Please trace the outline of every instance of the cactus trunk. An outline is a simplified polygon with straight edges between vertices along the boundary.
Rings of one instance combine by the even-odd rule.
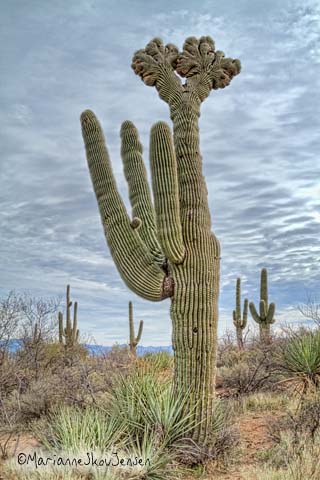
[[[261,323],[263,324],[259,324],[259,337],[261,342],[264,343],[269,343],[271,339],[271,325],[269,324]]]
[[[124,122],[121,131],[122,146],[121,150],[125,175],[128,182],[133,221],[130,219],[117,189],[101,127],[93,112],[87,110],[81,115],[82,130],[90,172],[98,203],[108,245],[119,272],[128,287],[145,299],[159,301],[169,297],[171,301],[172,337],[175,361],[174,368],[174,385],[177,392],[181,392],[187,399],[186,409],[196,423],[191,436],[197,442],[206,443],[211,431],[215,390],[215,370],[217,335],[220,249],[219,242],[212,232],[206,185],[202,172],[202,162],[199,146],[199,126],[200,106],[211,90],[225,87],[240,70],[240,61],[225,58],[223,53],[215,50],[213,41],[210,37],[190,38],[185,43],[181,53],[172,45],[164,46],[160,39],[154,39],[142,50],[137,51],[133,58],[132,67],[147,85],[156,87],[161,99],[168,103],[173,124],[173,140],[169,127],[160,121],[151,130],[150,157],[154,203],[153,207],[142,159],[142,150],[137,131],[131,122]],[[175,71],[181,76],[187,77],[186,84],[182,84]]]
[[[180,190],[180,214],[185,250],[185,261],[180,265],[171,266],[175,289],[175,294],[172,300],[171,317],[173,328],[174,370],[174,382],[177,388],[187,395],[191,388],[188,409],[195,410],[196,423],[200,422],[195,433],[196,438],[204,442],[212,420],[213,405],[215,386],[216,343],[217,337],[219,280],[220,249],[218,240],[211,231],[211,221],[207,198],[207,190],[202,171],[202,161],[199,148],[199,137],[198,118],[200,114],[200,104],[195,103],[190,106],[186,101],[186,107],[176,112],[171,111]],[[183,95],[187,96],[189,92],[185,91]]]

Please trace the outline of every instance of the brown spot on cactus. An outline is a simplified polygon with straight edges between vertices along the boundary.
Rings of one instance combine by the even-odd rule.
[[[123,279],[129,288],[142,297],[154,301],[171,297],[172,340],[175,358],[174,385],[176,390],[188,397],[187,408],[192,413],[195,424],[192,434],[194,440],[205,443],[210,435],[213,418],[213,405],[215,393],[215,372],[218,312],[220,244],[211,230],[211,221],[205,181],[202,172],[202,161],[199,144],[199,121],[201,103],[213,89],[225,87],[240,70],[240,62],[227,59],[215,50],[213,40],[209,37],[203,37],[199,40],[192,37],[186,40],[182,53],[172,44],[165,46],[160,39],[154,39],[143,49],[137,51],[133,56],[132,69],[147,85],[155,86],[161,99],[169,105],[171,118],[173,122],[173,139],[168,125],[160,121],[151,129],[150,156],[154,205],[152,201],[142,159],[142,150],[137,131],[131,122],[125,122],[121,128],[122,154],[125,175],[128,182],[132,216],[141,218],[142,224],[138,230],[132,228],[131,222],[117,189],[102,131],[98,121],[90,112],[89,119],[82,118],[82,129],[89,168],[110,252]],[[184,86],[178,74],[187,77]]]

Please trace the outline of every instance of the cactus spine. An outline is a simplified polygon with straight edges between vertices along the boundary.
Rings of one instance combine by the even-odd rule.
[[[70,285],[67,285],[66,294],[66,326],[64,327],[63,313],[61,312],[58,313],[59,327],[59,344],[65,344],[66,347],[72,347],[78,343],[79,339],[79,331],[77,328],[77,309],[78,305],[77,302],[74,302],[73,317],[73,322],[71,322],[71,312],[72,302],[70,299]]]
[[[244,300],[243,314],[241,317],[241,279],[237,277],[236,286],[236,308],[233,312],[233,323],[236,328],[236,332],[237,342],[239,349],[243,349],[244,344],[243,341],[243,332],[247,325],[248,309],[248,299]]]
[[[145,299],[159,301],[169,297],[171,301],[172,339],[175,360],[174,367],[174,388],[187,397],[187,409],[192,414],[196,425],[192,433],[193,440],[205,443],[209,435],[213,417],[218,310],[220,248],[218,240],[211,231],[211,221],[205,181],[202,172],[202,161],[199,145],[199,120],[201,104],[212,91],[227,86],[235,75],[240,72],[240,61],[224,57],[223,51],[215,51],[214,41],[209,37],[190,38],[185,41],[182,52],[171,44],[165,46],[159,38],[153,40],[143,49],[136,52],[133,57],[132,68],[145,84],[156,88],[161,99],[168,103],[173,124],[173,140],[169,127],[163,122],[156,123],[151,129],[150,142],[150,157],[154,206],[152,201],[142,157],[142,148],[135,125],[128,121],[124,122],[121,129],[121,150],[125,176],[128,183],[133,221],[128,215],[117,188],[102,130],[98,120],[92,111],[86,109],[81,116],[81,123],[88,164],[109,249],[122,279],[131,290]],[[184,85],[180,77],[187,77]]]
[[[275,321],[274,315],[275,311],[275,304],[273,303],[268,304],[268,286],[267,269],[263,268],[261,271],[260,296],[259,311],[259,315],[253,302],[250,302],[249,306],[251,314],[254,320],[259,324],[260,336],[260,340],[263,342],[269,342],[271,334],[271,326]]]
[[[133,306],[131,300],[129,303],[129,328],[130,338],[129,345],[131,354],[132,354],[135,358],[137,353],[136,350],[141,338],[143,330],[143,322],[144,321],[140,320],[138,332],[137,336],[135,336],[134,322],[133,317]]]

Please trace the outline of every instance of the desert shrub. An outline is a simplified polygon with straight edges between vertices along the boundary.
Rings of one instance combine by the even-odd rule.
[[[295,410],[288,411],[285,416],[270,425],[270,435],[276,443],[280,443],[282,432],[289,432],[295,443],[299,443],[299,439],[303,437],[311,441],[313,441],[316,436],[320,436],[320,393],[309,397],[305,397]]]
[[[217,365],[218,368],[225,367],[231,367],[243,360],[245,360],[248,356],[248,350],[240,350],[237,346],[233,344],[221,345],[219,344],[218,348]]]
[[[269,345],[252,345],[244,351],[236,351],[233,349],[224,352],[224,354],[221,358],[221,366],[218,370],[218,374],[221,386],[228,389],[231,395],[235,396],[274,389],[279,379],[279,374],[274,359],[278,346],[275,342]]]
[[[267,413],[280,411],[282,412],[288,408],[292,400],[285,394],[276,392],[259,392],[244,396],[238,398],[236,407],[238,411],[242,413],[253,412],[267,412]]]
[[[28,423],[34,419],[40,418],[43,415],[48,414],[51,409],[63,399],[63,390],[59,379],[55,376],[43,377],[30,383],[28,390],[20,396],[21,418],[24,423]]]
[[[309,438],[303,435],[296,441],[293,435],[287,432],[283,432],[278,446],[271,457],[269,464],[261,468],[257,468],[250,472],[246,471],[246,479],[251,480],[318,480],[320,477],[320,435],[317,435],[312,442]]]
[[[246,478],[264,480],[276,478],[287,480],[291,479],[298,480],[310,479],[315,480],[320,478],[320,398],[318,394],[314,396],[307,397],[297,406],[297,401],[294,410],[290,409],[284,417],[279,418],[270,425],[270,435],[274,442],[274,446],[268,451],[268,460],[262,469],[256,469],[248,473]]]
[[[201,464],[205,465],[213,461],[218,464],[223,468],[229,468],[234,459],[234,455],[239,444],[239,432],[237,428],[234,424],[233,414],[233,410],[230,406],[230,402],[217,400],[214,405],[214,419],[210,430],[210,434],[205,445],[199,445],[187,438],[184,438],[178,451],[178,457],[180,461],[192,466]]]

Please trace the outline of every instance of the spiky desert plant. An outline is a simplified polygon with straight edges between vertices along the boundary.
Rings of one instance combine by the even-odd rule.
[[[133,356],[136,357],[137,352],[136,351],[142,335],[143,329],[143,322],[144,321],[140,320],[138,332],[137,336],[135,336],[135,332],[133,314],[133,306],[131,300],[129,303],[129,336],[130,334],[129,345],[130,351]]]
[[[233,323],[236,328],[236,332],[237,342],[239,349],[243,349],[244,344],[243,341],[243,332],[247,325],[248,309],[248,299],[244,300],[243,314],[241,314],[241,279],[237,277],[236,286],[236,308],[233,312]]]
[[[282,354],[280,358],[280,366],[286,377],[285,382],[294,387],[297,392],[303,395],[309,391],[320,389],[320,331],[316,330],[301,334],[292,334],[292,336],[287,343],[285,343],[282,349]]]
[[[250,302],[249,306],[252,317],[259,325],[260,335],[260,340],[263,342],[269,342],[271,334],[271,326],[275,321],[274,315],[275,311],[275,303],[268,303],[268,286],[267,269],[263,268],[261,271],[260,296],[259,311],[259,315],[253,302]]]
[[[77,344],[79,340],[79,331],[77,328],[77,313],[78,303],[76,302],[73,303],[70,299],[70,285],[67,285],[66,294],[66,326],[64,327],[63,313],[61,312],[58,313],[59,327],[59,343],[63,344],[67,347],[71,347]],[[73,312],[73,321],[71,321],[71,311],[72,303],[74,307]]]
[[[128,182],[133,221],[128,215],[117,188],[104,138],[103,132],[98,120],[92,111],[86,109],[81,116],[82,130],[90,172],[100,211],[101,218],[110,252],[121,276],[129,288],[142,297],[152,301],[159,301],[171,297],[172,340],[175,356],[174,381],[176,389],[188,396],[187,409],[194,412],[196,423],[193,433],[193,439],[205,442],[212,423],[214,396],[218,309],[220,248],[217,238],[211,231],[211,222],[207,196],[207,189],[202,172],[202,160],[200,152],[198,123],[201,103],[208,97],[211,91],[226,87],[240,71],[240,62],[224,56],[223,52],[215,50],[214,42],[210,37],[190,38],[185,41],[181,54],[173,44],[165,46],[160,39],[154,39],[143,49],[136,52],[133,57],[132,68],[148,86],[155,86],[161,99],[169,105],[173,128],[173,140],[167,123],[159,122],[151,128],[150,155],[154,203],[153,207],[142,156],[142,148],[135,126],[129,121],[124,122],[121,129],[122,146],[121,150],[125,175]],[[184,85],[177,74],[187,79]]]

